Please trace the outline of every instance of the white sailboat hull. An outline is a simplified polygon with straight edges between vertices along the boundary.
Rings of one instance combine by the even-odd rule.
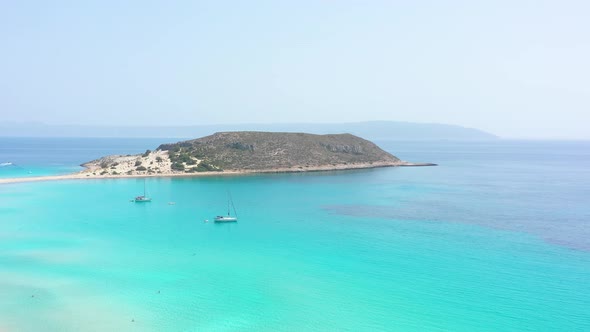
[[[235,222],[237,221],[237,217],[227,216],[218,216],[214,218],[215,223],[216,222]]]

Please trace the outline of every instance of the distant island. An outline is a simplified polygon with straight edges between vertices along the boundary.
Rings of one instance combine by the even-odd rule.
[[[123,156],[119,155],[105,157],[83,164],[86,176],[121,176],[188,175],[198,173],[219,173],[223,172],[236,173],[298,172],[382,167],[393,166],[425,166],[434,164],[419,164],[403,161],[381,149],[372,142],[350,134],[336,134],[320,135],[300,133],[252,132],[220,132],[202,138],[161,145],[154,151],[147,150],[144,154]]]
[[[481,130],[454,125],[435,123],[420,123],[389,121],[368,121],[366,122],[334,123],[269,123],[198,125],[166,126],[120,126],[66,125],[48,125],[40,123],[0,123],[0,136],[9,137],[118,137],[131,138],[135,137],[166,138],[184,138],[199,137],[222,131],[305,132],[315,134],[326,134],[338,132],[345,132],[374,141],[385,140],[399,140],[403,141],[414,140],[459,140],[463,141],[482,140],[495,140],[499,137]]]

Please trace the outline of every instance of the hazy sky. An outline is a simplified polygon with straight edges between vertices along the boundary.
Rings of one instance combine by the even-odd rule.
[[[590,138],[590,1],[392,1],[319,1],[94,1],[19,1],[0,1],[0,122],[38,121],[53,124],[84,124],[167,125],[260,122],[343,122],[377,120],[450,123],[483,129],[504,137]]]

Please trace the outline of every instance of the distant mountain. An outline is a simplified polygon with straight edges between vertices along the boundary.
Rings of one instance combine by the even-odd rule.
[[[0,136],[9,137],[149,137],[182,138],[206,136],[216,132],[239,131],[303,132],[317,134],[349,133],[371,140],[491,140],[499,138],[492,134],[480,130],[453,125],[441,124],[429,124],[402,122],[378,121],[370,122],[342,123],[317,124],[311,123],[276,124],[244,124],[177,126],[93,126],[63,125],[58,126],[38,124],[6,124],[0,123]]]

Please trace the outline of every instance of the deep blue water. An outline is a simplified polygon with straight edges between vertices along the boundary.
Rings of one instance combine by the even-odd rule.
[[[80,180],[0,185],[0,331],[89,331],[102,330],[175,331],[302,331],[306,330],[343,331],[590,331],[590,201],[590,142],[495,141],[491,142],[376,142],[403,160],[439,163],[437,167],[389,168],[353,171],[225,177],[147,179],[147,188],[154,201],[146,204],[129,203],[129,199],[144,189],[142,179]],[[137,153],[156,147],[162,140],[102,140],[0,139],[0,161],[41,169],[47,174],[60,173],[87,160],[113,153]],[[203,221],[225,211],[227,191],[231,191],[240,219],[238,223],[221,225]],[[0,176],[8,176],[7,167],[0,167]]]

